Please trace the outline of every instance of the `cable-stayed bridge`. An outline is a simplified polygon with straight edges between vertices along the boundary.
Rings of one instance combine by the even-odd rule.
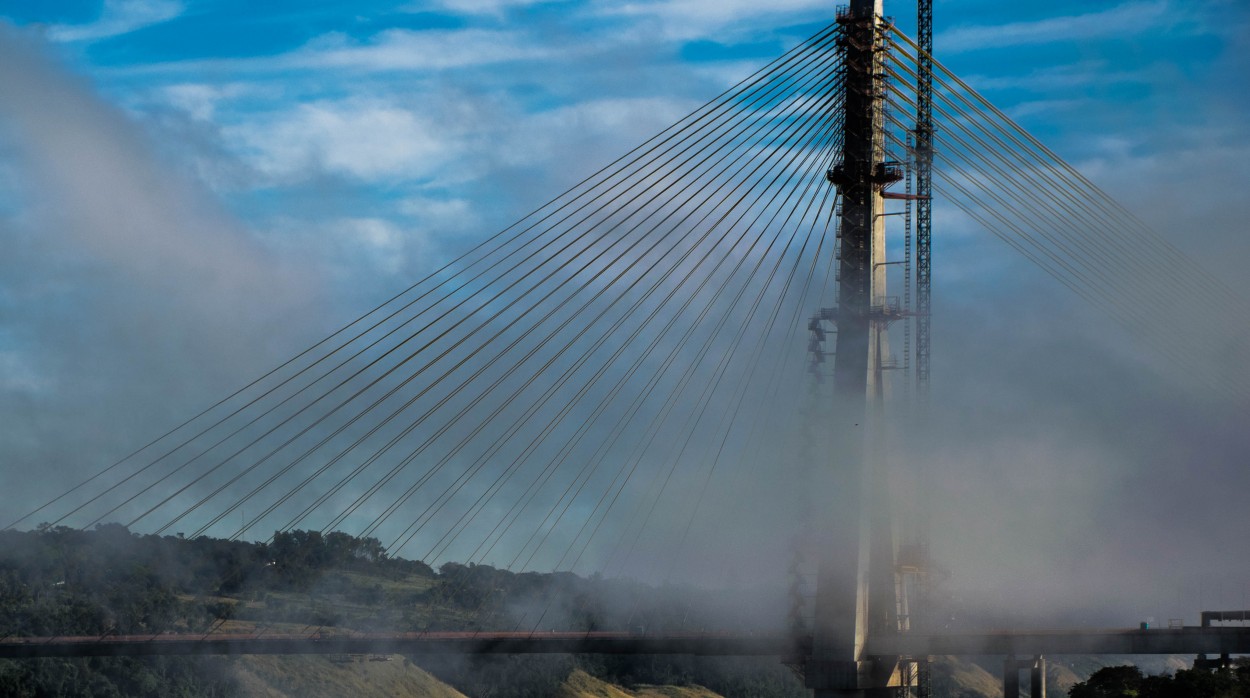
[[[923,463],[893,463],[891,441],[924,412],[929,375],[931,202],[940,196],[1161,353],[1187,367],[1193,380],[1236,399],[1246,394],[1245,374],[1210,373],[1191,357],[1211,352],[1204,328],[1246,315],[1243,302],[932,58],[931,27],[914,40],[893,28],[879,3],[855,2],[826,28],[733,88],[450,264],[214,406],[54,499],[5,524],[91,526],[112,521],[152,533],[245,539],[307,527],[379,538],[388,555],[489,564],[519,572],[543,570],[621,573],[642,567],[665,581],[700,554],[716,564],[699,531],[733,521],[746,530],[779,513],[750,511],[742,496],[779,496],[793,505],[783,518],[798,534],[796,573],[815,588],[797,589],[791,636],[754,644],[736,637],[533,636],[543,619],[485,638],[501,647],[596,651],[587,642],[654,650],[795,651],[810,685],[823,694],[915,684],[914,662],[942,645],[906,646],[905,638],[922,636],[927,552],[922,507],[890,492],[922,478]],[[100,639],[101,648],[173,646],[127,638]],[[247,645],[204,637],[196,647],[234,651]],[[85,647],[75,640],[11,643],[25,647]],[[394,642],[455,642],[455,638],[427,634]],[[282,641],[289,652],[298,638],[256,638],[254,646]],[[483,651],[479,632],[455,651]],[[1045,643],[1020,646],[1019,653],[1053,652]],[[309,637],[308,647],[325,649],[326,639]]]

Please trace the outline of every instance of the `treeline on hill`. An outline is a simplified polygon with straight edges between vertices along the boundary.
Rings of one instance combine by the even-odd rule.
[[[269,543],[133,534],[121,525],[106,524],[89,531],[40,525],[35,531],[0,531],[0,637],[22,637],[189,632],[320,632],[559,628],[575,630],[646,628],[652,630],[699,628],[715,611],[699,611],[694,591],[663,593],[637,583],[578,577],[569,573],[514,573],[485,565],[444,564],[436,571],[423,562],[389,557],[377,539],[311,531],[277,532]],[[586,658],[548,659],[499,658],[470,662],[430,663],[429,670],[472,696],[488,694],[503,698],[546,695],[576,666],[613,680],[653,683],[680,682],[707,670],[716,675],[699,675],[699,683],[722,686],[732,695],[795,695],[799,684],[772,662],[749,662],[748,666],[679,660],[635,666]],[[169,658],[152,660],[117,659],[0,661],[0,696],[225,696],[239,693],[218,659]]]
[[[308,592],[329,571],[361,572],[382,578],[415,573],[432,579],[437,575],[424,563],[386,558],[377,539],[358,539],[346,534],[298,531],[276,534],[271,544],[221,540],[203,537],[194,540],[148,535],[134,535],[118,524],[104,524],[91,531],[44,526],[35,531],[0,531],[0,599],[5,611],[0,617],[0,634],[20,636],[127,634],[207,630],[212,624],[236,617],[248,606],[258,611],[256,619],[266,619],[264,597],[268,592]],[[311,623],[312,617],[291,619]],[[346,593],[368,593],[347,589]]]
[[[1144,676],[1139,668],[1132,666],[1120,666],[1106,667],[1092,674],[1087,681],[1075,684],[1069,691],[1069,698],[1250,698],[1250,663],[1239,659],[1233,667],[1224,669],[1194,669],[1178,671],[1173,675]]]

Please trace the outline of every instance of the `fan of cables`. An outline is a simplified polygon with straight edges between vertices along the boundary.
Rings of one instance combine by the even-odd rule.
[[[1218,340],[1213,328],[1244,328],[1250,325],[1250,314],[1245,300],[1198,265],[1026,131],[896,28],[888,27],[886,54],[891,127],[887,132],[893,151],[910,155],[905,133],[912,127],[899,115],[917,112],[915,90],[922,58],[932,63],[935,190],[944,202],[950,203],[1085,300],[1104,310],[1143,343],[1173,362],[1187,376],[1212,392],[1234,400],[1245,400],[1250,383],[1243,361],[1230,361],[1230,357],[1247,357],[1247,338],[1242,329],[1234,339]]]
[[[438,562],[487,563],[514,571],[631,570],[663,545],[665,562],[684,558],[706,513],[734,504],[732,490],[717,486],[749,466],[786,460],[774,450],[801,411],[791,396],[803,379],[806,317],[832,302],[834,188],[823,177],[840,150],[843,70],[836,46],[839,28],[830,26],[667,129],[452,262],[220,402],[7,526],[38,522],[85,527],[117,521],[139,532],[248,539],[296,529],[339,530],[380,540],[389,554]]]

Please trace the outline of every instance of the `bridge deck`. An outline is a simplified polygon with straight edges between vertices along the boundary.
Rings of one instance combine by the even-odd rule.
[[[811,638],[695,633],[654,635],[618,632],[433,632],[425,633],[286,635],[186,635],[7,638],[0,640],[0,658],[252,654],[554,654],[667,654],[794,657],[808,654]],[[1190,654],[1250,654],[1250,627],[1188,627],[1173,629],[1129,629],[967,632],[926,635],[915,634],[873,638],[868,649],[872,655],[933,655]]]
[[[1072,629],[1025,631],[1012,630],[920,635],[902,635],[872,639],[869,649],[875,655],[1016,655],[1020,656],[1078,654],[1229,654],[1250,653],[1250,627],[1185,627],[1161,629],[1108,629],[1076,630]]]
[[[424,633],[396,633],[296,635],[227,635],[193,636],[173,634],[135,636],[13,638],[0,640],[0,658],[91,656],[199,655],[224,654],[412,654],[673,654],[739,656],[793,655],[803,647],[790,637],[712,634],[700,633],[652,635],[616,632],[428,632]]]

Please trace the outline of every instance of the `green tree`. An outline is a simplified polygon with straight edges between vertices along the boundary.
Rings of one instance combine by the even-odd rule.
[[[1132,666],[1115,666],[1099,669],[1085,682],[1075,684],[1069,691],[1069,698],[1133,698],[1138,697],[1144,677],[1139,668]]]

